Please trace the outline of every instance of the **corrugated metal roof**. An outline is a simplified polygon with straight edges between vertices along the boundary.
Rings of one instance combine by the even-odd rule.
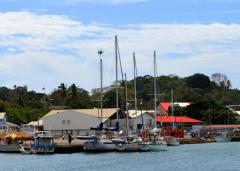
[[[160,104],[166,112],[167,110],[168,112],[169,107],[173,106],[172,105],[172,104],[171,102],[161,102]],[[192,103],[186,102],[176,102],[172,103],[175,105],[177,105],[181,107],[186,107],[190,105]]]
[[[155,111],[153,110],[141,110],[143,111],[139,110],[128,110],[129,115],[131,118],[135,118],[141,116],[141,112],[143,115],[145,113],[154,114]]]
[[[10,122],[7,122],[7,125],[11,127],[20,127],[20,126]]]
[[[42,119],[38,120],[40,121],[32,121],[27,124],[28,125],[36,126],[41,125],[39,126],[43,125]]]
[[[0,119],[4,119],[4,118],[6,114],[5,112],[1,112],[0,115]]]
[[[201,123],[202,121],[194,119],[184,116],[157,116],[156,119],[158,122],[169,123],[175,122],[178,123]]]
[[[96,117],[100,117],[101,113],[101,110],[97,108],[93,109],[77,109],[61,110],[53,110],[51,111],[42,118],[43,120],[43,118],[59,114],[60,113],[66,112],[68,111],[72,111],[86,114],[87,115],[93,116]],[[115,108],[107,108],[109,109],[104,108],[103,111],[103,122],[104,122],[115,113],[117,112],[117,109]]]

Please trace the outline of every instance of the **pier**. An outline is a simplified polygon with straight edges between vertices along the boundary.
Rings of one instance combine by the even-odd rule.
[[[55,153],[59,153],[61,154],[66,153],[70,153],[83,152],[83,142],[79,140],[74,139],[71,143],[70,145],[68,142],[68,140],[56,139],[54,140],[55,144]]]

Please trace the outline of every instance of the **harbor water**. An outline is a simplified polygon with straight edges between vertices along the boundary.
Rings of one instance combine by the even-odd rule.
[[[133,171],[160,171],[158,170],[169,171],[173,170],[182,171],[217,171],[236,171],[240,170],[240,142],[236,142],[232,143],[218,143],[206,144],[184,145],[173,147],[169,147],[168,151],[156,152],[146,152],[124,153],[111,152],[109,153],[99,153],[95,154],[91,153],[57,154],[49,155],[33,155],[11,154],[0,154],[0,161],[1,165],[0,170],[8,170],[21,171],[25,170],[38,171],[65,171],[69,170],[74,171],[126,171],[130,170]]]

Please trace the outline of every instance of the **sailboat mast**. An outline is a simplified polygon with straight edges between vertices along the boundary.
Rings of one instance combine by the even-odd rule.
[[[125,74],[125,90],[126,88],[125,94],[126,92],[125,96],[126,100],[125,98],[126,104],[126,110],[127,118],[126,116],[127,119],[127,124],[126,125],[127,129],[127,133],[129,129],[129,119],[128,106],[128,95],[127,97],[128,93],[127,79],[127,76],[125,72],[124,76]]]
[[[174,102],[173,97],[173,87],[171,90],[171,102],[172,100],[171,105],[172,111],[171,109],[172,115],[173,118],[174,116],[174,122],[172,122],[172,128],[175,129],[175,124],[176,120],[175,122],[174,111],[174,104],[173,100]]]
[[[157,99],[156,94],[157,96],[156,91],[156,51],[154,51],[154,115],[155,119],[154,126],[156,129],[157,125],[156,118],[157,114],[157,110],[156,97]]]
[[[135,53],[133,53],[133,57],[134,71],[134,91],[135,97],[134,101],[135,105],[135,113],[137,110],[137,93],[136,86],[137,88],[136,75],[137,75],[136,62]]]
[[[119,92],[118,87],[118,45],[117,34],[115,37],[115,61],[116,67],[115,65],[116,69],[116,101],[117,115],[117,122],[119,119],[119,114],[118,110],[119,106],[118,97],[118,90]]]
[[[100,106],[101,112],[100,110],[101,118],[101,122],[102,124],[103,112],[103,76],[102,69],[103,71],[102,60],[102,56],[103,52],[104,51],[100,50],[99,49],[98,54],[100,57]]]

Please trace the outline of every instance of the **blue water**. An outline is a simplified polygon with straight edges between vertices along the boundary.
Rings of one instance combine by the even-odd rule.
[[[129,171],[127,170],[136,171],[170,171],[174,170],[179,171],[230,171],[240,171],[240,142],[238,143],[221,143],[189,145],[183,145],[176,147],[169,147],[168,151],[160,152],[125,153],[110,153],[88,154],[84,153],[66,154],[44,155],[32,155],[10,154],[0,154],[0,171],[5,170],[9,171],[11,170],[20,171],[24,170],[39,171],[65,171],[69,170],[74,171]]]

